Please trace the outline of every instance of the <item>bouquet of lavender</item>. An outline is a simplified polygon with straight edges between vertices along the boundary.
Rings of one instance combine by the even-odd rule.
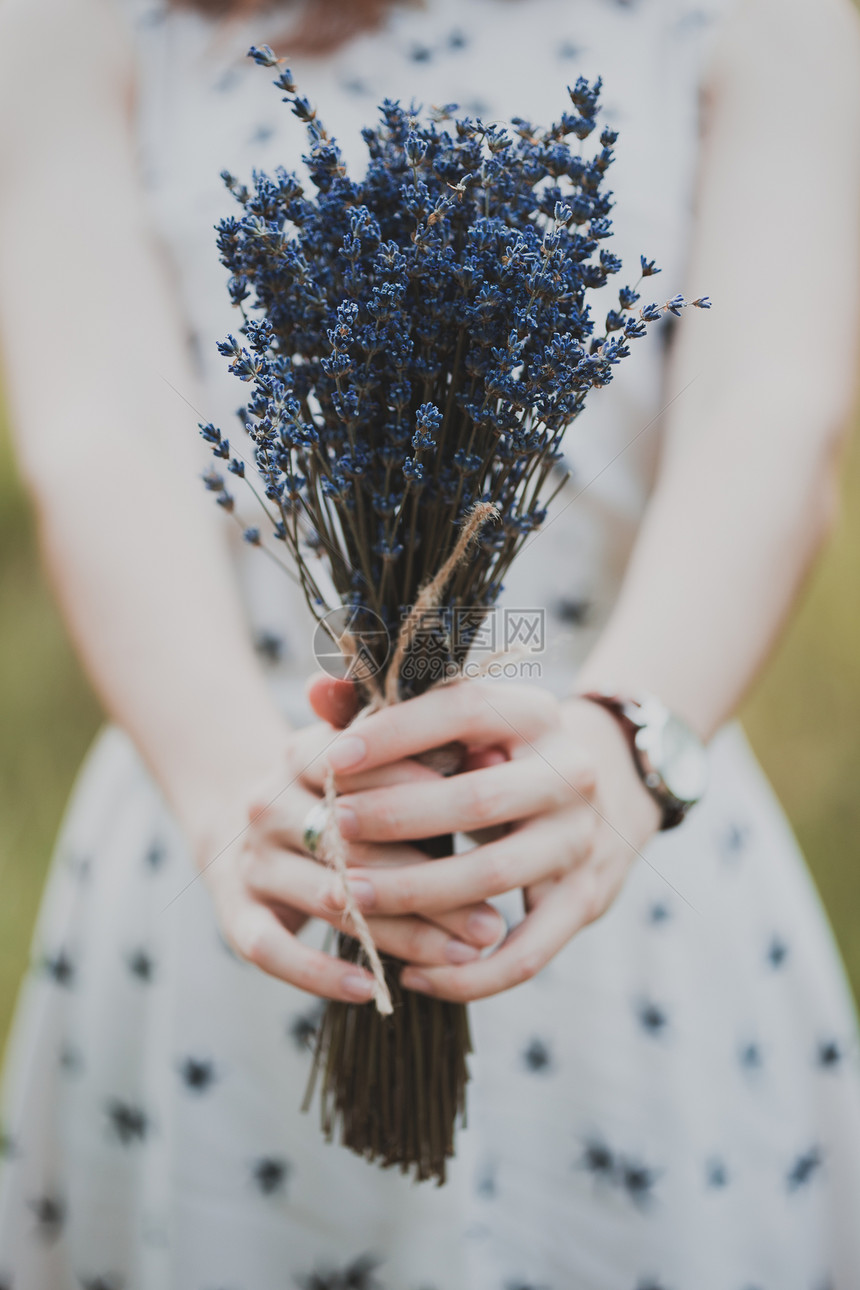
[[[623,266],[607,246],[612,198],[604,183],[617,133],[603,128],[596,147],[583,147],[596,130],[601,83],[579,79],[569,93],[572,109],[546,130],[515,117],[510,131],[441,109],[422,121],[416,108],[385,100],[378,125],[363,130],[370,163],[362,180],[349,178],[338,147],[279,59],[266,47],[249,51],[258,64],[277,70],[275,85],[307,128],[310,195],[293,172],[255,173],[251,190],[225,172],[224,179],[243,211],[218,225],[218,248],[243,325],[218,348],[251,391],[244,417],[254,452],[271,539],[286,545],[312,611],[321,620],[333,607],[320,588],[320,568],[350,614],[351,629],[338,637],[343,650],[364,662],[352,672],[364,702],[376,705],[409,697],[458,671],[469,652],[470,632],[448,633],[446,611],[473,606],[474,631],[499,594],[510,562],[547,513],[550,474],[559,460],[561,439],[593,388],[608,385],[616,365],[666,310],[677,315],[686,304],[683,296],[638,308],[640,281],[659,271],[642,256],[639,283],[621,287],[601,329],[590,316],[589,293],[602,290]],[[330,1003],[321,1023],[315,1065],[325,1131],[367,1157],[442,1181],[464,1101],[469,1033],[465,1007],[401,990],[398,963],[383,957],[384,992],[394,1009]],[[202,434],[236,477],[246,470],[217,427],[204,425]],[[337,953],[352,960],[366,953],[368,942],[341,934]],[[228,510],[233,499],[216,469],[205,480]],[[430,855],[450,854],[451,838],[420,841]],[[387,631],[362,633],[362,624],[382,621]],[[427,611],[433,611],[431,630],[416,630]],[[263,541],[256,527],[244,535],[254,545]]]

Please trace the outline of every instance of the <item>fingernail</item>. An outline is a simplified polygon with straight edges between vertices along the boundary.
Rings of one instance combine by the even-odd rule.
[[[480,957],[480,951],[475,947],[453,939],[448,941],[445,950],[445,956],[448,962],[455,964],[462,964],[473,961]]]
[[[348,889],[362,909],[371,909],[375,902],[375,889],[372,883],[363,879],[354,879],[347,882]]]
[[[467,929],[470,935],[481,942],[492,943],[501,935],[504,929],[504,921],[500,915],[485,911],[480,911],[470,915],[467,921]]]
[[[344,838],[357,838],[359,831],[359,826],[357,814],[353,809],[347,806],[338,804],[335,811],[338,827],[341,834]]]
[[[344,737],[333,744],[328,754],[328,761],[334,771],[346,771],[356,766],[365,758],[367,750],[365,741],[361,737],[349,735]]]
[[[321,897],[321,902],[326,908],[338,911],[344,910],[345,902],[343,886],[339,878],[335,880],[330,881],[323,887]]]
[[[404,989],[430,994],[433,992],[430,980],[422,973],[410,969],[401,973],[401,984]]]
[[[341,984],[343,990],[351,999],[361,1002],[369,1000],[373,993],[374,984],[372,979],[361,974],[355,973],[347,973],[342,978]]]

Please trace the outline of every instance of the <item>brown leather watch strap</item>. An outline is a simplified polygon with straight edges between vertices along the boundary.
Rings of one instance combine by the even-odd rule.
[[[629,718],[624,711],[627,700],[599,692],[582,692],[577,697],[586,699],[605,708],[615,716],[630,741],[632,749],[637,727]]]
[[[579,692],[578,697],[597,704],[611,713],[626,737],[634,764],[644,786],[658,805],[661,813],[660,831],[665,831],[679,825],[687,815],[688,805],[672,797],[668,789],[649,782],[642,764],[636,742],[636,735],[639,727],[626,713],[625,708],[636,700],[598,692]]]

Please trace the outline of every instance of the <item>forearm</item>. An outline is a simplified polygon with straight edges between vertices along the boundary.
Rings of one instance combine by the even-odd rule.
[[[734,711],[775,644],[807,572],[828,533],[835,512],[836,452],[824,449],[814,454],[804,471],[774,459],[754,461],[748,454],[736,459],[724,443],[719,451],[709,451],[707,442],[678,468],[667,470],[658,483],[636,543],[619,599],[608,623],[577,678],[577,688],[612,688],[655,692],[707,739]]]
[[[223,537],[195,511],[196,497],[158,468],[148,455],[114,443],[109,470],[94,462],[86,468],[70,463],[61,489],[50,483],[35,491],[43,550],[62,611],[80,657],[108,714],[130,734],[184,826],[195,832],[205,825],[205,814],[225,790],[248,788],[284,756],[286,726],[277,712],[254,655],[231,576]]]
[[[36,506],[43,547],[58,598],[82,662],[108,714],[129,733],[184,825],[196,831],[204,814],[227,788],[241,790],[259,777],[283,751],[284,730],[255,658],[229,559],[226,519],[198,478],[211,461],[198,435],[193,405],[202,406],[178,314],[137,206],[113,212],[126,235],[102,250],[124,288],[115,296],[104,278],[85,294],[86,260],[79,268],[60,252],[45,278],[54,285],[64,276],[63,298],[81,301],[75,322],[81,333],[65,339],[66,319],[46,333],[47,375],[29,344],[39,294],[12,258],[0,255],[4,334],[11,419],[23,474]],[[4,203],[2,227],[14,245],[25,242],[27,207]]]
[[[121,28],[112,6],[59,2],[6,7],[0,29],[0,154],[5,178],[0,193],[0,333],[3,342],[4,384],[22,473],[36,504],[43,546],[65,617],[90,678],[107,711],[132,737],[182,820],[191,825],[228,783],[238,787],[270,766],[276,746],[282,747],[283,728],[257,666],[229,565],[222,517],[204,492],[198,474],[211,460],[199,440],[193,406],[204,407],[187,351],[185,328],[161,254],[148,225],[127,111],[131,70]],[[30,68],[8,55],[13,48],[24,48],[49,16],[64,56],[52,76],[52,94],[47,96]],[[59,101],[68,108],[59,120],[52,105]]]
[[[845,1],[751,0],[733,11],[712,71],[688,285],[692,296],[706,290],[715,300],[711,314],[683,319],[668,372],[667,397],[683,389],[666,418],[658,477],[614,613],[579,678],[581,684],[652,689],[707,737],[732,713],[772,647],[834,514],[836,463],[852,411],[857,360],[860,203],[860,45],[856,15]],[[821,86],[813,104],[797,88],[811,79]]]

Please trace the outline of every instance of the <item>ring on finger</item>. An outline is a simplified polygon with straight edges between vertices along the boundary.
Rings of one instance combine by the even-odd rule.
[[[321,799],[310,808],[305,817],[303,824],[302,842],[305,849],[312,857],[317,855],[328,821],[328,811],[325,801]]]

